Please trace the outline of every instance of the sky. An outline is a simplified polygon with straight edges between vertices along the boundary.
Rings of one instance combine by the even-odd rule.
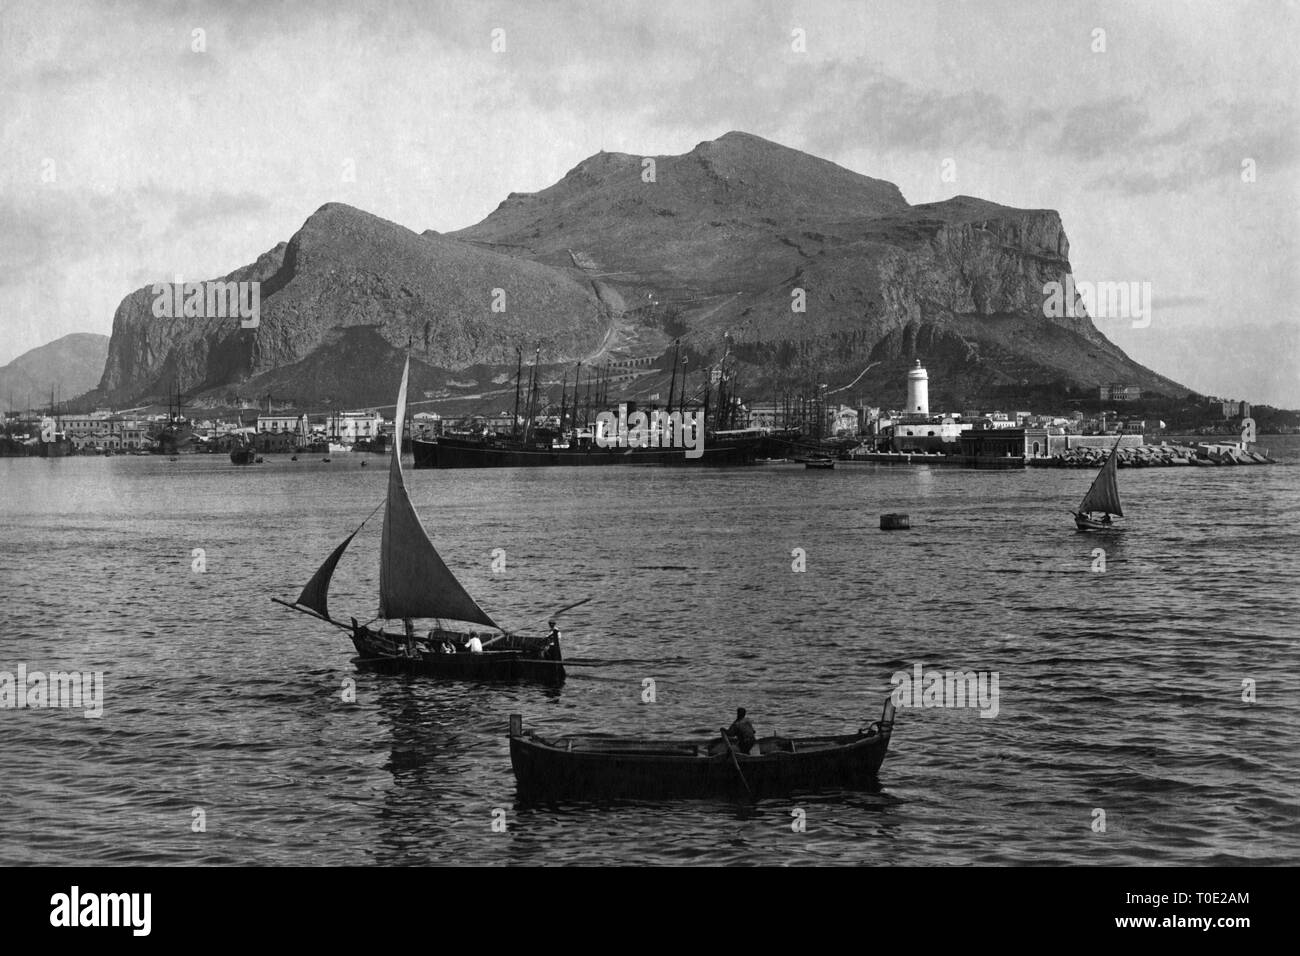
[[[388,2],[383,4],[255,2],[0,2],[0,363],[73,331],[109,333],[117,303],[135,288],[180,276],[195,282],[225,274],[289,238],[326,201],[345,202],[415,230],[451,231],[480,221],[510,193],[543,189],[599,149],[643,155],[679,154],[731,130],[744,130],[897,184],[912,204],[970,194],[1011,206],[1060,211],[1078,281],[1151,283],[1150,318],[1096,318],[1096,326],[1138,361],[1202,393],[1300,409],[1297,219],[1300,215],[1299,8],[1295,2],[1079,2],[1075,0],[856,0],[852,2]]]

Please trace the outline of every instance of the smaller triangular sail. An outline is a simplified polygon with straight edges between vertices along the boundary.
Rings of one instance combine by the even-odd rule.
[[[327,596],[332,577],[338,563],[347,548],[360,529],[358,528],[341,543],[328,557],[306,585],[295,603],[301,606],[309,608],[328,619]]]
[[[1078,508],[1078,513],[1102,512],[1122,517],[1123,513],[1118,494],[1117,482],[1118,442],[1113,449]]]

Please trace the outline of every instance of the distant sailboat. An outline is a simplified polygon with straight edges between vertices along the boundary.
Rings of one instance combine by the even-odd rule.
[[[1110,516],[1124,517],[1118,494],[1117,479],[1118,450],[1122,436],[1117,441],[1074,514],[1076,526],[1079,530],[1106,530],[1114,528]],[[1104,517],[1100,519],[1094,518],[1093,513],[1101,512]]]
[[[558,638],[528,637],[504,631],[470,596],[440,557],[415,511],[406,488],[401,465],[401,441],[394,440],[386,499],[327,558],[292,604],[273,597],[276,602],[349,631],[358,654],[357,664],[374,669],[467,678],[496,679],[530,678],[554,682],[563,680],[564,672]],[[332,575],[349,544],[380,506],[384,509],[380,556],[380,605],[378,619],[402,622],[402,629],[392,633],[352,620],[349,625],[330,617],[327,600]],[[401,382],[395,413],[395,436],[403,433],[410,362],[408,357]],[[414,619],[433,619],[436,626],[425,635],[415,633]],[[457,622],[460,627],[444,627],[443,622]],[[500,632],[492,637],[480,629]]]

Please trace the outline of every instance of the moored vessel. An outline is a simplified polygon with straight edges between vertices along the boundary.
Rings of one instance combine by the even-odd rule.
[[[681,447],[601,447],[594,442],[523,441],[498,437],[443,436],[435,440],[417,438],[411,441],[415,468],[467,468],[636,465],[714,466],[746,465],[755,463],[760,438],[743,434],[739,435],[706,435],[698,457]]]

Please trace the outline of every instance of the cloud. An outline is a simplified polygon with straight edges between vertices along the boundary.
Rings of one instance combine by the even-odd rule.
[[[152,184],[135,191],[133,198],[136,203],[170,210],[170,229],[189,231],[210,228],[224,220],[263,215],[272,208],[272,202],[263,194],[248,190],[236,192],[220,189],[197,194],[185,190]]]

